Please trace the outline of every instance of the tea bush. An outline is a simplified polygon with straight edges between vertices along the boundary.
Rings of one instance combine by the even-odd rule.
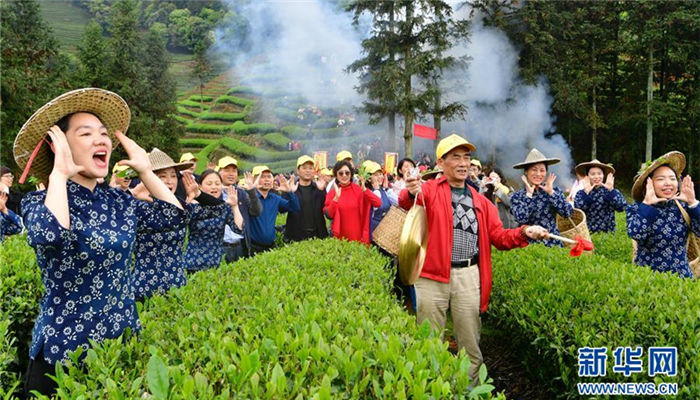
[[[184,106],[190,107],[198,109],[202,109],[206,110],[210,108],[209,106],[205,105],[204,106],[201,102],[189,100],[183,100],[178,102],[179,105]]]
[[[295,158],[300,155],[300,151],[270,151],[251,146],[234,138],[224,137],[219,140],[220,144],[228,149],[235,154],[249,157],[259,161],[271,161]]]
[[[208,133],[225,134],[233,131],[233,125],[231,124],[219,125],[215,124],[195,123],[194,122],[187,125],[185,129],[189,132],[200,133]]]
[[[215,102],[218,103],[228,103],[236,105],[243,107],[254,104],[254,100],[242,98],[234,96],[228,95],[225,95],[218,97]]]
[[[678,348],[678,375],[673,378],[656,376],[654,382],[678,382],[681,399],[700,399],[700,338],[698,324],[700,320],[700,293],[697,282],[670,274],[655,273],[648,268],[634,265],[628,260],[621,262],[608,255],[595,254],[576,258],[569,257],[567,249],[551,248],[534,245],[520,251],[496,252],[493,259],[494,287],[490,313],[509,334],[512,344],[523,351],[527,367],[545,380],[559,397],[578,397],[576,382],[610,381],[615,382],[650,382],[646,368],[647,349],[652,346],[673,346]],[[577,348],[586,347],[608,347],[608,375],[602,378],[579,378],[577,374]],[[621,374],[612,374],[612,351],[619,346],[640,346],[644,348],[644,373],[632,374],[628,379]]]
[[[178,113],[192,117],[196,118],[199,117],[200,114],[199,113],[186,108],[182,106],[177,106],[176,108],[178,112]]]
[[[232,113],[214,112],[206,111],[200,115],[200,120],[211,120],[233,122],[243,120],[247,114],[244,112],[236,113]]]
[[[264,140],[270,145],[279,149],[283,150],[287,149],[288,144],[291,140],[279,132],[269,133],[263,136]]]
[[[40,299],[43,293],[43,288],[40,271],[36,263],[35,254],[26,242],[25,234],[8,236],[0,246],[0,301],[0,389],[10,392],[15,383],[19,382],[20,374],[25,372],[28,358],[28,352],[34,321],[38,313]]]
[[[294,110],[282,107],[276,107],[274,110],[274,115],[279,119],[288,122],[302,122],[298,118],[298,114],[296,110]]]
[[[376,251],[360,244],[331,240],[301,242],[239,262],[192,275],[187,286],[172,291],[165,296],[152,298],[141,310],[140,316],[144,327],[138,339],[110,340],[88,351],[84,368],[68,367],[67,373],[58,372],[59,398],[165,398],[169,399],[292,398],[339,399],[344,398],[461,398],[468,395],[468,358],[463,352],[454,357],[447,349],[447,344],[433,334],[427,323],[417,327],[414,317],[404,312],[391,293],[392,271],[385,266],[389,261]],[[493,387],[485,383],[472,390],[473,397],[490,398]]]
[[[240,135],[245,135],[255,133],[263,133],[272,132],[278,129],[274,124],[268,123],[258,123],[248,124],[242,121],[237,121],[231,126],[234,132]]]
[[[204,95],[192,95],[186,100],[197,102],[209,102],[213,101],[213,97],[212,96]]]
[[[242,94],[246,94],[255,95],[259,93],[256,90],[251,87],[247,86],[237,86],[232,88],[227,91],[227,95]]]

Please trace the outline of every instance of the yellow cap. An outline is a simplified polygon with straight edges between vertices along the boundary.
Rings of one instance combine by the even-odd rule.
[[[465,139],[460,136],[456,134],[453,134],[441,140],[438,145],[436,151],[437,158],[439,159],[452,150],[458,147],[463,146],[468,148],[470,152],[476,150],[476,147]]]
[[[309,162],[313,165],[315,165],[315,163],[314,159],[307,155],[301,155],[297,160],[296,167],[298,168],[304,164]]]
[[[232,157],[228,156],[225,156],[220,159],[219,160],[217,164],[216,171],[218,171],[230,165],[234,165],[234,166],[238,167],[238,163],[237,160]]]
[[[121,165],[115,164],[112,170],[112,173],[116,173],[124,171],[128,169],[130,167],[126,165]]]
[[[333,174],[332,170],[328,169],[329,168],[325,168],[320,171],[321,175],[329,176],[333,176]]]
[[[344,150],[337,153],[336,160],[337,161],[341,161],[347,159],[351,159],[352,161],[352,153],[346,150]]]
[[[238,184],[240,186],[245,186],[246,182],[245,178],[240,178]]]
[[[182,154],[182,156],[180,158],[179,163],[190,161],[198,161],[198,158],[194,156],[194,154],[190,152],[189,152]]]
[[[266,171],[272,172],[270,168],[264,165],[258,165],[260,166],[255,166],[252,171],[253,176],[257,176]]]
[[[373,161],[369,161],[366,165],[365,168],[367,172],[371,175],[377,172],[382,170],[382,169],[381,165]]]
[[[471,164],[474,165],[479,166],[477,167],[482,168],[482,166],[481,162],[477,159],[471,159]]]

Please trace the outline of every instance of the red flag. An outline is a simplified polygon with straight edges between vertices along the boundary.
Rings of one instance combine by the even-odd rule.
[[[437,130],[433,128],[427,126],[416,124],[414,124],[414,136],[419,137],[435,140],[437,135]]]

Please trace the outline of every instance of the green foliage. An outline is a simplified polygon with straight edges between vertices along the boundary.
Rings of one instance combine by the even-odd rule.
[[[495,253],[493,258],[494,284],[490,314],[496,317],[504,331],[508,332],[512,345],[523,353],[524,360],[535,375],[541,377],[559,397],[578,398],[577,382],[611,381],[616,382],[677,382],[683,398],[698,398],[700,394],[700,365],[696,362],[698,358],[697,326],[700,297],[696,282],[666,273],[656,273],[647,268],[634,265],[629,258],[625,260],[613,259],[628,257],[625,251],[619,257],[609,258],[609,254],[586,255],[576,258],[569,257],[567,249],[549,248],[539,245],[534,245],[522,250]],[[628,378],[616,373],[611,380],[610,364],[613,349],[619,346],[642,346],[645,350],[651,346],[673,346],[678,348],[678,377],[651,378],[645,373],[633,374]],[[608,376],[599,378],[579,378],[577,372],[577,348],[586,347],[608,347]],[[594,236],[596,248],[602,236]],[[602,247],[606,253],[612,248],[607,245]]]
[[[288,144],[290,141],[290,139],[280,133],[276,132],[274,133],[269,133],[264,135],[263,137],[266,142],[272,146],[283,150],[287,149]]]
[[[226,124],[226,125],[209,124],[201,123],[190,123],[186,128],[188,132],[207,133],[212,133],[225,134],[231,132],[233,129],[233,125]]]
[[[220,144],[235,154],[248,157],[258,161],[269,161],[293,158],[299,157],[300,153],[299,151],[270,151],[251,146],[234,138],[224,137],[219,140]]]
[[[41,17],[39,13],[39,4],[34,0],[25,1],[6,1],[0,2],[2,49],[1,55],[2,75],[0,82],[0,96],[3,100],[0,112],[0,143],[2,164],[14,169],[15,165],[12,150],[15,136],[30,114],[48,101],[63,92],[70,74],[68,61],[59,55],[57,42],[51,29]]]
[[[197,118],[201,115],[199,113],[186,108],[182,106],[178,105],[176,108],[177,112],[181,114],[190,116],[196,118]]]
[[[297,111],[282,107],[274,107],[274,113],[277,118],[283,121],[290,122],[299,122],[298,114]]]
[[[358,243],[327,240],[302,242],[229,265],[195,274],[186,286],[172,291],[164,297],[153,297],[139,313],[145,327],[137,340],[109,340],[89,351],[83,369],[72,366],[58,376],[59,390],[67,398],[140,398],[146,393],[156,398],[361,398],[410,397],[415,399],[446,398],[468,395],[468,359],[464,352],[455,357],[425,323],[419,327],[394,299],[390,290],[393,274],[386,258]],[[484,391],[487,399],[493,387],[486,383],[475,390]]]
[[[248,86],[235,86],[227,91],[227,95],[241,94],[258,95],[260,93],[253,88]]]
[[[33,324],[38,312],[40,299],[43,292],[43,288],[40,273],[33,250],[27,245],[25,235],[13,235],[6,238],[4,242],[0,243],[0,260],[4,260],[0,269],[0,323],[0,390],[6,390],[11,393],[16,383],[20,387],[20,377],[26,369],[29,345],[31,340]]]
[[[210,108],[210,106],[205,105],[200,102],[187,99],[188,100],[184,100],[177,102],[182,106],[192,107],[198,109],[202,108],[206,110]]]
[[[240,135],[245,135],[255,133],[261,133],[272,132],[278,129],[274,124],[268,123],[258,123],[248,124],[242,121],[236,121],[232,126],[233,131]]]
[[[183,124],[187,125],[187,124],[191,121],[187,119],[178,115],[174,114],[173,113],[172,118],[173,118],[177,121]]]
[[[219,140],[214,139],[192,138],[184,138],[180,139],[180,141],[181,146],[192,147],[204,147],[216,142]]]
[[[229,95],[225,95],[221,96],[216,99],[216,103],[228,103],[241,106],[242,107],[252,105],[256,102],[253,100],[247,99]]]
[[[247,114],[245,112],[239,113],[232,113],[214,112],[208,111],[201,114],[200,117],[201,120],[212,120],[232,122],[239,121],[243,120]]]
[[[213,97],[212,96],[204,95],[192,95],[186,100],[197,102],[209,102],[213,101]]]

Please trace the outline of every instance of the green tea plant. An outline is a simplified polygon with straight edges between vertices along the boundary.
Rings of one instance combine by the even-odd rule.
[[[0,245],[0,260],[3,260],[0,267],[0,388],[8,393],[12,392],[13,388],[19,381],[20,374],[24,372],[28,358],[28,352],[34,321],[38,313],[40,299],[43,293],[43,288],[40,271],[36,263],[35,254],[26,242],[25,235],[14,235],[7,237]]]
[[[215,103],[228,103],[236,105],[243,107],[254,104],[255,102],[254,100],[228,95],[223,95],[216,99]]]
[[[433,398],[492,398],[493,386],[488,383],[485,367],[481,372],[481,384],[470,389],[468,379],[469,358],[463,351],[454,357],[426,322],[419,327],[394,299],[390,291],[393,276],[386,259],[377,251],[359,244],[330,239],[297,243],[241,261],[193,275],[186,286],[149,300],[140,312],[143,328],[138,338],[107,341],[89,350],[83,369],[72,365],[57,374],[59,398],[111,398],[205,399],[254,398],[276,399],[293,398],[335,399],[398,398],[426,399]]]
[[[283,150],[287,149],[287,146],[290,141],[290,139],[278,132],[270,133],[264,135],[263,137],[266,142],[272,146],[279,149]]]
[[[213,101],[213,97],[212,96],[204,95],[192,95],[186,100],[197,102],[209,102]]]
[[[243,120],[247,114],[245,112],[235,113],[230,113],[214,112],[206,111],[200,115],[200,119],[204,121],[209,120],[223,121],[232,122]]]
[[[200,114],[199,113],[179,105],[176,108],[179,114],[185,115],[196,118],[199,117]]]
[[[229,137],[224,137],[219,140],[219,143],[224,147],[228,149],[235,154],[249,157],[259,161],[264,161],[281,160],[295,158],[300,155],[300,151],[270,151],[251,146],[239,140]]]
[[[649,268],[633,265],[629,259],[623,262],[607,255],[592,254],[574,258],[569,257],[567,249],[549,248],[539,245],[533,245],[523,250],[506,252],[496,252],[493,259],[494,285],[490,314],[495,317],[505,332],[509,332],[511,345],[522,350],[527,368],[542,379],[558,397],[577,398],[576,382],[677,382],[680,390],[679,398],[700,399],[700,339],[698,324],[700,320],[700,291],[695,280],[677,278],[674,274],[652,272]],[[608,366],[608,376],[601,378],[580,378],[577,374],[577,348],[586,347],[608,347],[608,361],[613,360],[612,351],[619,346],[640,346],[644,348],[644,359],[649,346],[673,346],[678,348],[678,375],[674,377],[657,376],[651,379],[646,372],[627,376],[611,373],[612,364]]]

